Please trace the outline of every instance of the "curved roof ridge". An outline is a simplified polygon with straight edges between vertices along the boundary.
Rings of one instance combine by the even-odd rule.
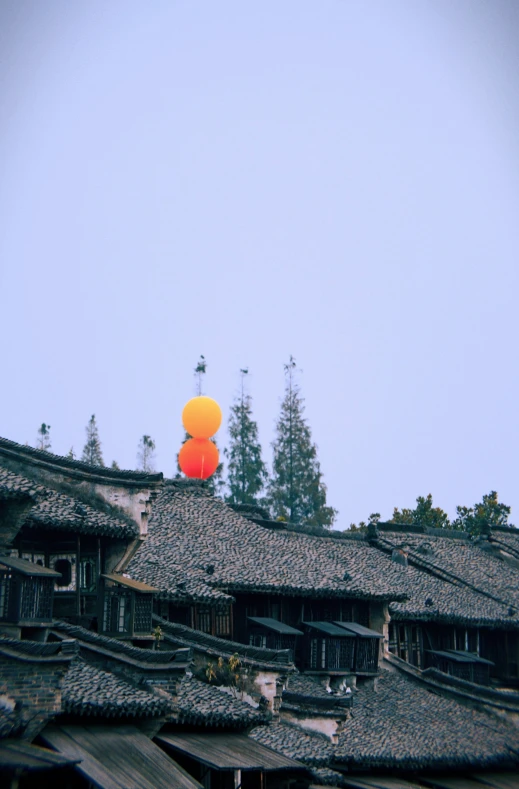
[[[91,465],[82,461],[54,454],[50,452],[19,444],[6,438],[0,437],[0,454],[23,462],[46,467],[53,469],[59,468],[63,471],[75,472],[77,475],[101,478],[111,482],[119,480],[125,484],[132,482],[154,486],[163,482],[163,472],[150,473],[131,470],[121,470]]]

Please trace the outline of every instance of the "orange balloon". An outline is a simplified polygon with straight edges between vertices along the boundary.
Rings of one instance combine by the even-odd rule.
[[[191,438],[184,443],[180,450],[178,461],[181,469],[187,477],[191,478],[206,479],[216,471],[219,461],[219,453],[217,448],[213,442],[207,439]]]
[[[205,396],[198,396],[190,400],[185,406],[182,413],[182,421],[185,429],[188,434],[195,438],[207,439],[214,435],[220,427],[222,419],[222,412],[217,402],[212,398]]]

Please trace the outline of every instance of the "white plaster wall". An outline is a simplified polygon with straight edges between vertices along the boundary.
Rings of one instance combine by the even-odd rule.
[[[95,493],[108,503],[119,507],[135,521],[139,526],[141,536],[145,536],[147,532],[148,519],[151,509],[150,489],[131,489],[101,484],[98,483],[93,486]]]
[[[255,678],[254,683],[258,693],[264,696],[269,701],[269,708],[272,712],[274,709],[274,699],[277,694],[277,681],[280,675],[276,672],[258,672]]]

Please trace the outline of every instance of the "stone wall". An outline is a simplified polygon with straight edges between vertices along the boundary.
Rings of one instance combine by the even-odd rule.
[[[32,740],[53,716],[61,711],[61,684],[69,665],[70,660],[31,659],[8,657],[0,653],[0,696],[7,707],[12,709],[16,725],[20,727],[23,739]]]

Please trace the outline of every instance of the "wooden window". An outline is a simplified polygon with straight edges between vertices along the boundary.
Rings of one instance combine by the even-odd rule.
[[[7,620],[9,617],[9,605],[11,585],[12,575],[8,569],[7,571],[0,571],[0,620]]]
[[[76,590],[76,553],[63,553],[49,556],[49,566],[57,572],[61,573],[62,577],[57,579],[55,585],[55,591],[60,592],[71,592]]]
[[[319,653],[319,647],[322,640],[317,638],[312,638],[310,641],[310,668],[314,669],[321,668],[321,659]]]
[[[388,642],[388,650],[393,654],[397,654],[398,650],[398,646],[397,631],[396,627],[394,623],[389,623]]]
[[[31,577],[21,576],[8,570],[0,572],[0,620],[15,622],[50,622],[52,618],[53,588],[53,578]]]
[[[97,566],[96,557],[81,557],[80,562],[80,590],[83,592],[88,592],[93,593],[97,591]]]
[[[134,633],[146,634],[150,634],[152,630],[152,595],[148,594],[140,594],[136,593],[135,596],[134,622],[133,629]]]
[[[231,635],[231,631],[230,608],[225,610],[217,610],[215,613],[215,635],[222,637],[227,637]]]
[[[398,650],[397,655],[403,660],[408,661],[408,655],[407,630],[405,625],[397,625]]]
[[[211,608],[207,606],[199,606],[197,610],[197,629],[209,634],[211,634],[212,630],[211,625]]]
[[[415,667],[422,668],[422,663],[423,648],[422,641],[422,631],[420,626],[412,626],[410,636],[411,647],[410,654],[410,661]]]
[[[477,628],[473,628],[468,630],[468,650],[476,654],[479,654],[479,632]]]
[[[119,590],[105,589],[104,597],[103,618],[103,631],[109,633],[130,633],[131,601],[131,596],[129,592]]]

